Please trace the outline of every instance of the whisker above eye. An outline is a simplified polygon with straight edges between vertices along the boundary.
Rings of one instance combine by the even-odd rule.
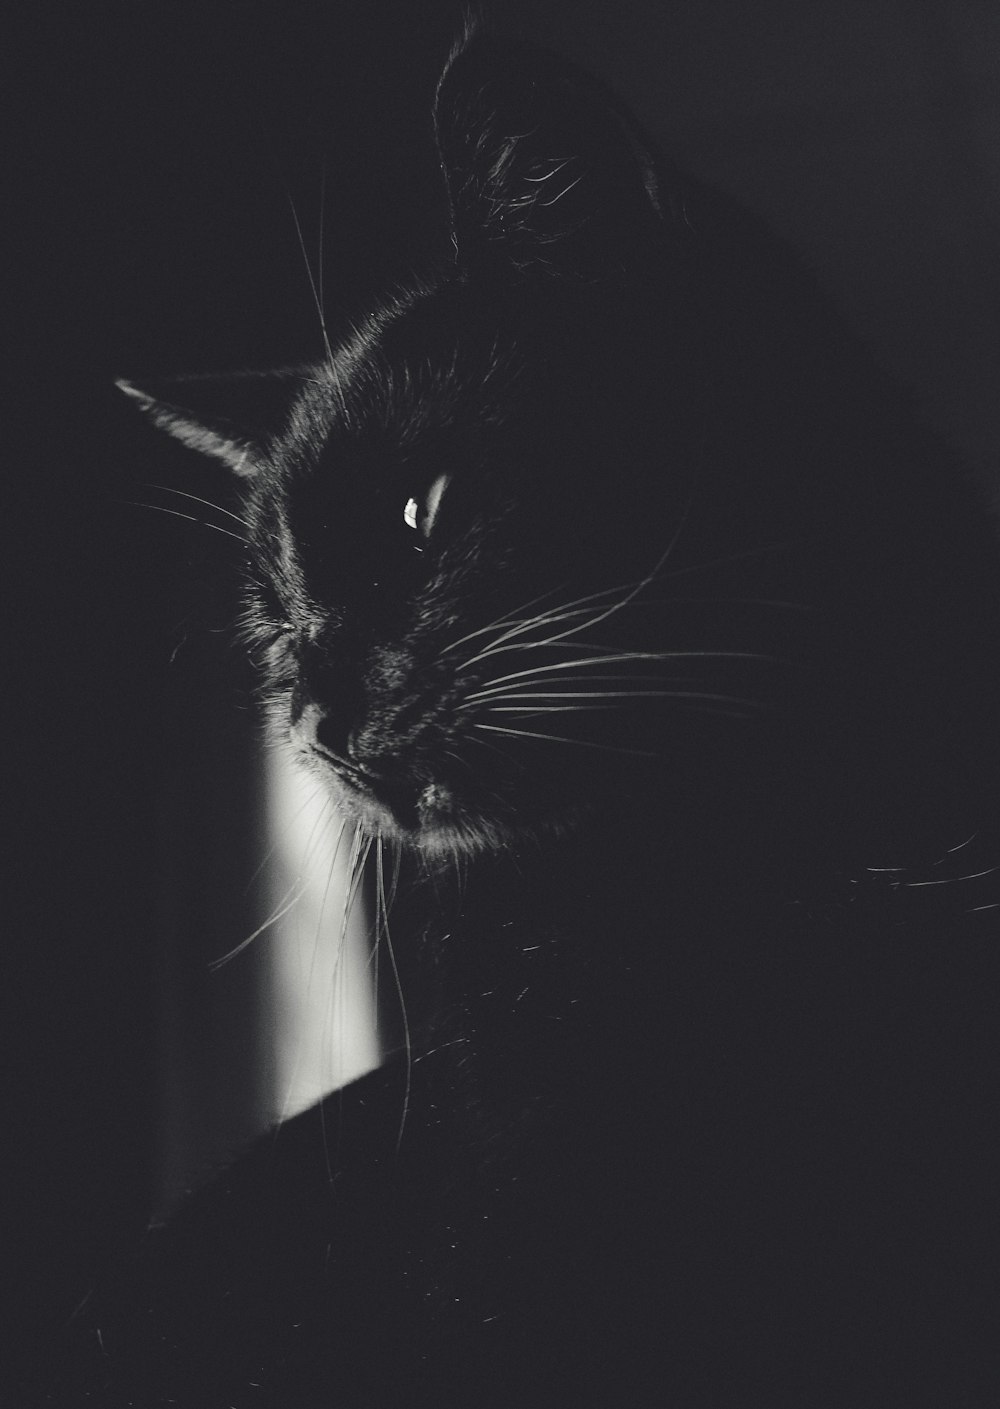
[[[332,367],[334,362],[331,344],[329,340],[323,303],[308,255],[298,214],[293,198],[288,192],[288,199],[295,227],[297,237],[314,303],[319,319],[324,348],[328,364]],[[321,192],[321,202],[325,197],[325,180]],[[320,228],[322,241],[322,211],[321,209]],[[320,279],[322,274],[320,268]]]

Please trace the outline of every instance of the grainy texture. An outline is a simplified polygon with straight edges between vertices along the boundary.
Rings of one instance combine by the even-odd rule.
[[[311,366],[280,377],[289,404],[263,438],[223,404],[209,427],[184,406],[185,384],[137,398],[162,429],[238,469],[250,561],[244,632],[262,673],[272,724],[330,789],[376,886],[376,929],[401,1001],[403,1040],[387,1066],[285,1126],[195,1195],[83,1307],[27,1402],[215,1406],[635,1404],[990,1404],[998,1386],[992,1314],[996,1155],[991,1020],[997,973],[996,677],[997,553],[991,526],[959,467],[831,314],[810,278],[749,219],[665,164],[617,98],[557,57],[474,33],[455,52],[439,85],[435,121],[451,230],[420,276],[386,294]]]

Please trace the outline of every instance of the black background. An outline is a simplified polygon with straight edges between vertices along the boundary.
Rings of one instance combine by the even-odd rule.
[[[276,365],[319,355],[320,331],[291,212],[294,201],[309,252],[318,251],[321,184],[325,189],[325,305],[332,330],[372,287],[405,272],[440,228],[429,121],[432,85],[456,26],[457,5],[389,0],[181,5],[134,3],[30,6],[6,20],[4,223],[15,238],[5,257],[2,666],[5,730],[3,940],[3,1137],[8,1179],[1,1232],[12,1348],[73,1308],[103,1257],[144,1222],[172,1163],[183,1165],[254,1128],[256,1035],[246,1029],[262,977],[248,962],[207,983],[204,960],[243,933],[246,880],[262,847],[248,687],[225,635],[237,545],[202,528],[129,506],[158,478],[227,503],[223,475],[160,449],[112,385],[113,377]],[[965,452],[990,495],[1000,487],[1000,268],[1000,14],[991,0],[786,0],[620,3],[544,0],[495,8],[609,79],[681,162],[754,206],[813,261],[880,358],[914,386],[930,420]]]

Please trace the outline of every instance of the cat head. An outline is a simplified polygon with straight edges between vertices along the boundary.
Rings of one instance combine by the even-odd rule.
[[[569,816],[583,796],[573,784],[583,756],[631,757],[615,701],[618,694],[663,688],[668,662],[656,660],[639,670],[632,654],[647,638],[629,605],[671,540],[690,484],[694,453],[685,418],[666,413],[685,397],[684,376],[666,380],[665,352],[649,308],[668,238],[651,158],[631,118],[600,87],[550,55],[470,34],[453,53],[437,87],[434,123],[451,223],[449,245],[423,279],[389,294],[315,365],[256,376],[181,379],[158,391],[120,384],[154,422],[189,446],[225,462],[240,478],[251,557],[246,622],[252,650],[266,672],[272,719],[307,765],[323,775],[349,817],[428,849],[482,847]]]
[[[802,647],[800,624],[827,579],[864,597],[856,569],[814,546],[831,538],[833,465],[857,465],[859,485],[875,483],[846,408],[854,386],[824,354],[783,273],[769,284],[768,259],[750,233],[722,239],[713,202],[674,173],[660,174],[633,118],[599,85],[551,55],[469,33],[450,58],[437,88],[433,115],[451,236],[424,276],[388,293],[315,364],[252,377],[183,380],[160,392],[122,387],[169,434],[230,466],[239,477],[250,557],[245,633],[265,675],[273,726],[331,789],[343,813],[369,830],[430,852],[487,849],[568,825],[588,809],[652,780],[665,803],[733,793],[759,751],[746,738],[781,687],[785,658]],[[849,493],[847,515],[877,542],[881,521]]]

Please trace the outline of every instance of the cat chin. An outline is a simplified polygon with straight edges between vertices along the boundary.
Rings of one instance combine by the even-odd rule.
[[[320,776],[340,816],[366,836],[388,841],[431,860],[496,853],[500,849],[517,849],[538,844],[573,830],[579,819],[575,810],[568,809],[532,818],[519,814],[509,818],[493,817],[463,809],[444,785],[429,783],[411,808],[394,807],[332,768],[328,762],[310,751],[299,753],[299,761],[311,772]]]
[[[340,778],[328,777],[327,784],[339,813],[367,836],[389,841],[410,851],[417,851],[429,859],[449,858],[487,853],[524,839],[524,830],[479,816],[474,818],[460,815],[443,807],[418,807],[416,811],[405,816],[370,795],[362,792]]]
[[[568,821],[559,824],[552,820],[533,826],[516,826],[491,819],[479,818],[473,821],[426,824],[414,829],[379,827],[374,834],[390,838],[411,851],[419,852],[427,861],[449,861],[457,857],[495,856],[500,851],[517,851],[540,846],[544,838],[570,829]]]

